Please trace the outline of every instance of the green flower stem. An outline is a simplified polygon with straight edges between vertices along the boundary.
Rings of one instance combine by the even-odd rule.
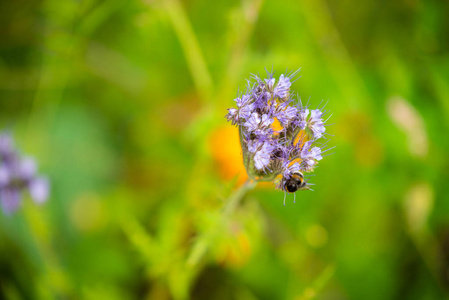
[[[42,273],[38,280],[38,284],[41,288],[43,293],[42,297],[50,299],[57,299],[64,298],[73,292],[73,287],[69,278],[60,263],[57,251],[52,244],[52,238],[51,225],[48,221],[48,219],[43,210],[39,210],[30,203],[24,207],[24,221],[31,239],[39,256],[40,262],[39,262]]]
[[[252,190],[257,184],[257,182],[249,179],[246,182],[229,197],[223,209],[223,216],[227,216],[234,211],[238,204],[248,191]]]
[[[215,236],[216,228],[210,228],[212,229],[199,238],[193,246],[189,256],[188,255],[187,264],[189,267],[193,267],[197,265],[205,255],[209,247],[211,237]],[[233,212],[234,212],[239,203],[249,190],[252,190],[258,183],[249,179],[239,188],[229,196],[222,211],[222,217],[225,218],[229,216]]]
[[[200,94],[203,101],[207,101],[210,97],[213,87],[212,77],[209,72],[196,35],[187,14],[179,0],[167,0],[161,1],[164,5],[175,32],[180,42],[182,48],[194,83],[197,90]]]

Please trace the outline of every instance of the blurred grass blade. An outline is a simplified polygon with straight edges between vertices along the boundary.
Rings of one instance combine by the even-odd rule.
[[[213,84],[211,76],[209,72],[203,55],[198,42],[197,38],[185,11],[178,0],[166,0],[162,2],[169,16],[176,34],[181,44],[183,50],[196,88],[204,101],[208,100],[213,90]]]

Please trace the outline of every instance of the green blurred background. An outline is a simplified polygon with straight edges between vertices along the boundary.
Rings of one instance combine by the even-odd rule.
[[[447,299],[449,294],[449,1],[329,1],[323,0],[281,1],[115,0],[101,1],[17,0],[0,2],[0,126],[12,132],[21,151],[38,159],[40,171],[52,179],[52,195],[46,205],[36,206],[27,198],[21,210],[11,216],[0,215],[0,299],[373,299]],[[283,207],[283,193],[275,190],[273,184],[260,184],[245,195],[237,206],[223,213],[222,209],[245,178],[238,144],[237,129],[225,121],[226,108],[232,106],[238,88],[243,89],[250,73],[263,72],[265,67],[281,73],[301,67],[300,78],[292,87],[315,108],[321,100],[329,100],[331,145],[337,146],[334,154],[323,159],[312,180],[315,191],[298,192],[295,205],[291,195]]]

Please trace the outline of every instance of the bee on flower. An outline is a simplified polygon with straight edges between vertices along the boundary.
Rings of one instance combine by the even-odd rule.
[[[326,121],[323,117],[328,113],[323,107],[311,110],[300,101],[290,89],[299,70],[288,74],[282,74],[277,81],[273,73],[267,72],[267,78],[263,79],[253,74],[247,85],[246,91],[235,99],[238,108],[228,108],[227,120],[238,127],[243,157],[243,161],[249,177],[256,181],[272,181],[276,184],[276,188],[287,193],[294,193],[299,190],[308,190],[312,184],[304,177],[305,173],[313,172],[327,150],[319,140],[326,139]]]

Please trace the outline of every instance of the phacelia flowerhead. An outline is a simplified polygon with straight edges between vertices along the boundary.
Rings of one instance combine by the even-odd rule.
[[[309,110],[308,105],[304,106],[300,100],[290,89],[299,70],[289,74],[281,74],[278,80],[272,74],[267,72],[267,78],[262,79],[257,75],[252,75],[245,92],[236,98],[237,108],[229,108],[226,117],[232,124],[237,126],[239,130],[244,164],[250,178],[257,181],[274,181],[277,188],[285,192],[293,193],[299,190],[310,189],[310,183],[304,177],[304,173],[313,172],[319,162],[323,157],[323,153],[330,149],[323,149],[323,143],[319,143],[319,139],[327,139],[326,128],[326,122],[323,118],[328,112],[321,108]]]
[[[37,174],[37,166],[36,162],[32,157],[22,157],[15,147],[13,140],[10,134],[4,132],[0,134],[0,204],[5,214],[10,214],[16,211],[19,207],[21,203],[24,190],[28,192],[31,198],[35,203],[41,203],[45,202],[49,194],[49,182],[47,178]]]

